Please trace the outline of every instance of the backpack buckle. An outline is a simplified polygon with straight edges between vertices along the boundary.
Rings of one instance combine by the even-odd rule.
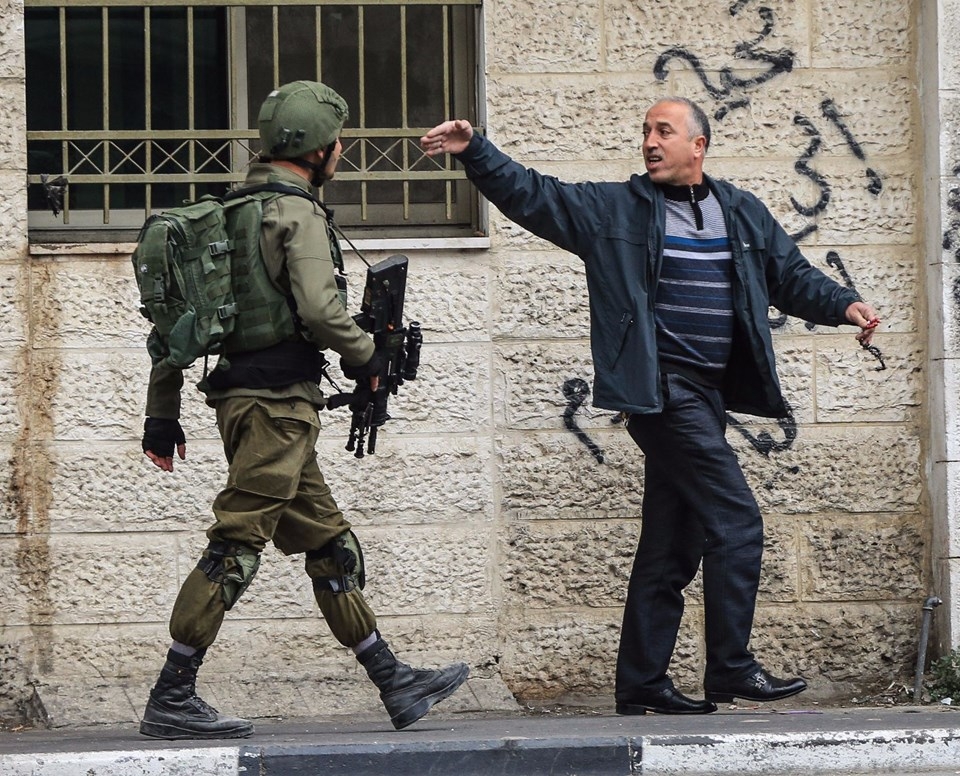
[[[217,308],[217,316],[220,321],[225,320],[238,314],[238,308],[236,302]]]
[[[223,240],[211,243],[208,246],[211,256],[218,256],[231,251],[232,247],[229,240]]]

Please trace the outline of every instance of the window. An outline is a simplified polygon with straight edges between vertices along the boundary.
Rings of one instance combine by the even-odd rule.
[[[378,237],[463,236],[477,233],[478,199],[462,173],[446,158],[429,159],[419,150],[418,139],[428,127],[447,117],[467,117],[477,124],[477,21],[480,0],[366,0],[353,4],[212,0],[185,5],[114,0],[25,0],[29,221],[31,232],[45,240],[132,240],[147,214],[208,194],[218,195],[244,178],[246,168],[260,150],[255,120],[262,100],[276,85],[298,79],[323,80],[346,98],[351,114],[342,136],[344,151],[335,179],[321,191],[342,226]],[[63,177],[67,182],[59,203],[56,196]]]

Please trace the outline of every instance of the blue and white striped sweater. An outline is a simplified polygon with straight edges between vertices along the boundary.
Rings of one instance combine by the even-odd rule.
[[[732,291],[732,255],[722,211],[716,199],[705,185],[701,190],[705,196],[688,197],[683,200],[674,199],[669,191],[666,200],[666,232],[662,265],[655,303],[658,353],[662,371],[676,371],[712,385],[719,385],[729,357],[734,326]]]

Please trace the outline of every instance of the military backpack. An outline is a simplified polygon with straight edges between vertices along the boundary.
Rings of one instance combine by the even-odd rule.
[[[149,217],[140,231],[132,262],[140,294],[141,313],[154,324],[147,346],[154,363],[162,361],[175,368],[185,369],[200,358],[221,353],[253,351],[269,347],[293,336],[297,330],[291,300],[278,290],[269,279],[259,248],[263,201],[281,195],[303,196],[324,207],[304,190],[278,183],[249,187],[232,192],[222,199],[208,196]],[[330,240],[336,266],[342,273],[343,263],[335,238]],[[331,232],[331,213],[324,208]]]

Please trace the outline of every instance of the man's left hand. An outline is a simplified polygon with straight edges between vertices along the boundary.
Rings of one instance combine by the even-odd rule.
[[[846,320],[852,324],[860,327],[861,331],[856,335],[856,339],[865,347],[871,343],[874,331],[880,323],[880,320],[873,308],[869,305],[863,302],[858,301],[849,305],[845,312]]]

